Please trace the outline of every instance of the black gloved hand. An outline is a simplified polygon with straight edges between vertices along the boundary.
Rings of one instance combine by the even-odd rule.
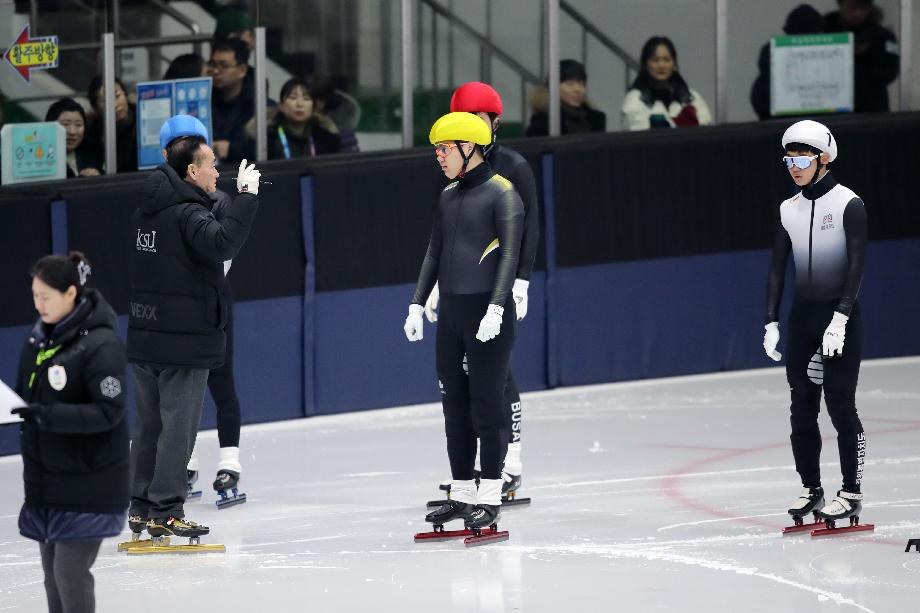
[[[45,412],[45,407],[38,404],[32,404],[27,406],[16,408],[11,410],[11,414],[20,416],[25,421],[33,420],[36,424],[41,425]]]

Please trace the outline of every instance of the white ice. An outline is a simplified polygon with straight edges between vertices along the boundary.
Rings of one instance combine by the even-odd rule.
[[[566,389],[524,395],[524,494],[533,497],[532,506],[506,510],[500,527],[510,530],[510,541],[467,550],[461,542],[414,544],[413,533],[424,530],[425,501],[439,496],[435,485],[448,475],[440,407],[427,405],[244,427],[241,446],[247,504],[218,511],[207,488],[218,455],[214,431],[199,437],[205,499],[187,505],[188,516],[213,528],[204,542],[226,543],[226,554],[131,557],[116,552],[116,539],[106,540],[94,569],[98,611],[344,612],[349,611],[664,611],[737,612],[914,611],[920,596],[920,554],[903,552],[908,537],[920,537],[920,413],[920,358],[864,362],[857,401],[868,438],[863,522],[876,523],[876,531],[821,540],[779,534],[789,522],[784,511],[800,492],[788,440],[788,391],[782,368],[756,371]],[[0,459],[0,612],[45,610],[38,546],[17,534],[16,519],[22,495],[20,459]],[[821,424],[825,439],[822,469],[826,491],[840,487],[834,431],[822,411]]]

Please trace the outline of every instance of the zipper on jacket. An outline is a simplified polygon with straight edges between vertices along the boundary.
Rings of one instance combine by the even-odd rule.
[[[813,248],[813,231],[815,211],[815,200],[811,200],[811,216],[809,232],[809,242],[808,265],[808,279],[809,285],[812,281],[812,270]]]

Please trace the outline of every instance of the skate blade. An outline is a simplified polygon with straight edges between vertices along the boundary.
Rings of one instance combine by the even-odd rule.
[[[783,528],[782,533],[785,537],[785,535],[800,533],[804,532],[808,532],[817,528],[824,525],[823,522],[813,522],[805,524],[789,526]]]
[[[448,530],[417,533],[414,538],[415,542],[445,541],[460,538],[475,536],[475,533],[471,530],[463,529],[465,530],[458,530],[448,531]]]
[[[850,533],[868,531],[874,531],[874,524],[857,524],[857,525],[834,528],[823,528],[812,530],[811,535],[812,537],[835,536]]]
[[[226,552],[226,547],[222,544],[189,544],[185,545],[164,545],[128,548],[127,552],[129,555],[168,554],[221,553]]]
[[[508,507],[531,505],[531,498],[527,497],[519,498],[508,498],[502,497],[502,508]]]
[[[475,535],[464,539],[464,544],[468,547],[472,547],[509,540],[509,532],[489,529],[481,532],[479,535]]]
[[[131,541],[119,543],[117,546],[117,551],[122,552],[134,549],[148,547],[152,547],[153,543],[151,539],[140,539],[142,540]],[[164,537],[165,541],[165,545],[169,545],[169,537]]]
[[[187,493],[186,501],[189,501],[198,500],[202,498],[202,491],[192,491]]]
[[[904,552],[910,552],[911,547],[915,547],[917,552],[920,553],[920,539],[909,539],[906,547]]]
[[[233,496],[217,500],[215,503],[217,509],[223,509],[245,503],[247,500],[246,494],[244,493],[237,496]]]

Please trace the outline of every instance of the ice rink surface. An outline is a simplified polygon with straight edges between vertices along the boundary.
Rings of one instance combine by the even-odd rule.
[[[116,539],[106,540],[94,569],[98,612],[220,611],[224,612],[511,611],[734,612],[917,611],[920,598],[920,554],[903,552],[907,539],[920,536],[920,358],[864,362],[857,401],[868,439],[862,520],[876,524],[875,532],[813,540],[809,535],[782,537],[779,530],[790,522],[784,511],[800,492],[788,442],[788,393],[782,368],[745,372],[558,390],[524,395],[524,494],[533,497],[533,505],[506,510],[500,526],[512,533],[509,541],[466,550],[461,542],[413,543],[413,534],[424,529],[425,500],[437,497],[436,483],[448,476],[441,413],[436,404],[244,427],[242,438],[243,490],[250,496],[247,504],[218,511],[209,488],[218,452],[214,431],[199,437],[204,500],[186,505],[188,516],[213,528],[203,542],[225,542],[228,553],[130,557],[116,552]],[[16,519],[22,496],[20,459],[0,459],[0,611],[43,611],[46,606],[37,544],[18,535]],[[825,440],[822,468],[825,490],[839,489],[840,477],[832,426],[822,410],[821,425]]]

